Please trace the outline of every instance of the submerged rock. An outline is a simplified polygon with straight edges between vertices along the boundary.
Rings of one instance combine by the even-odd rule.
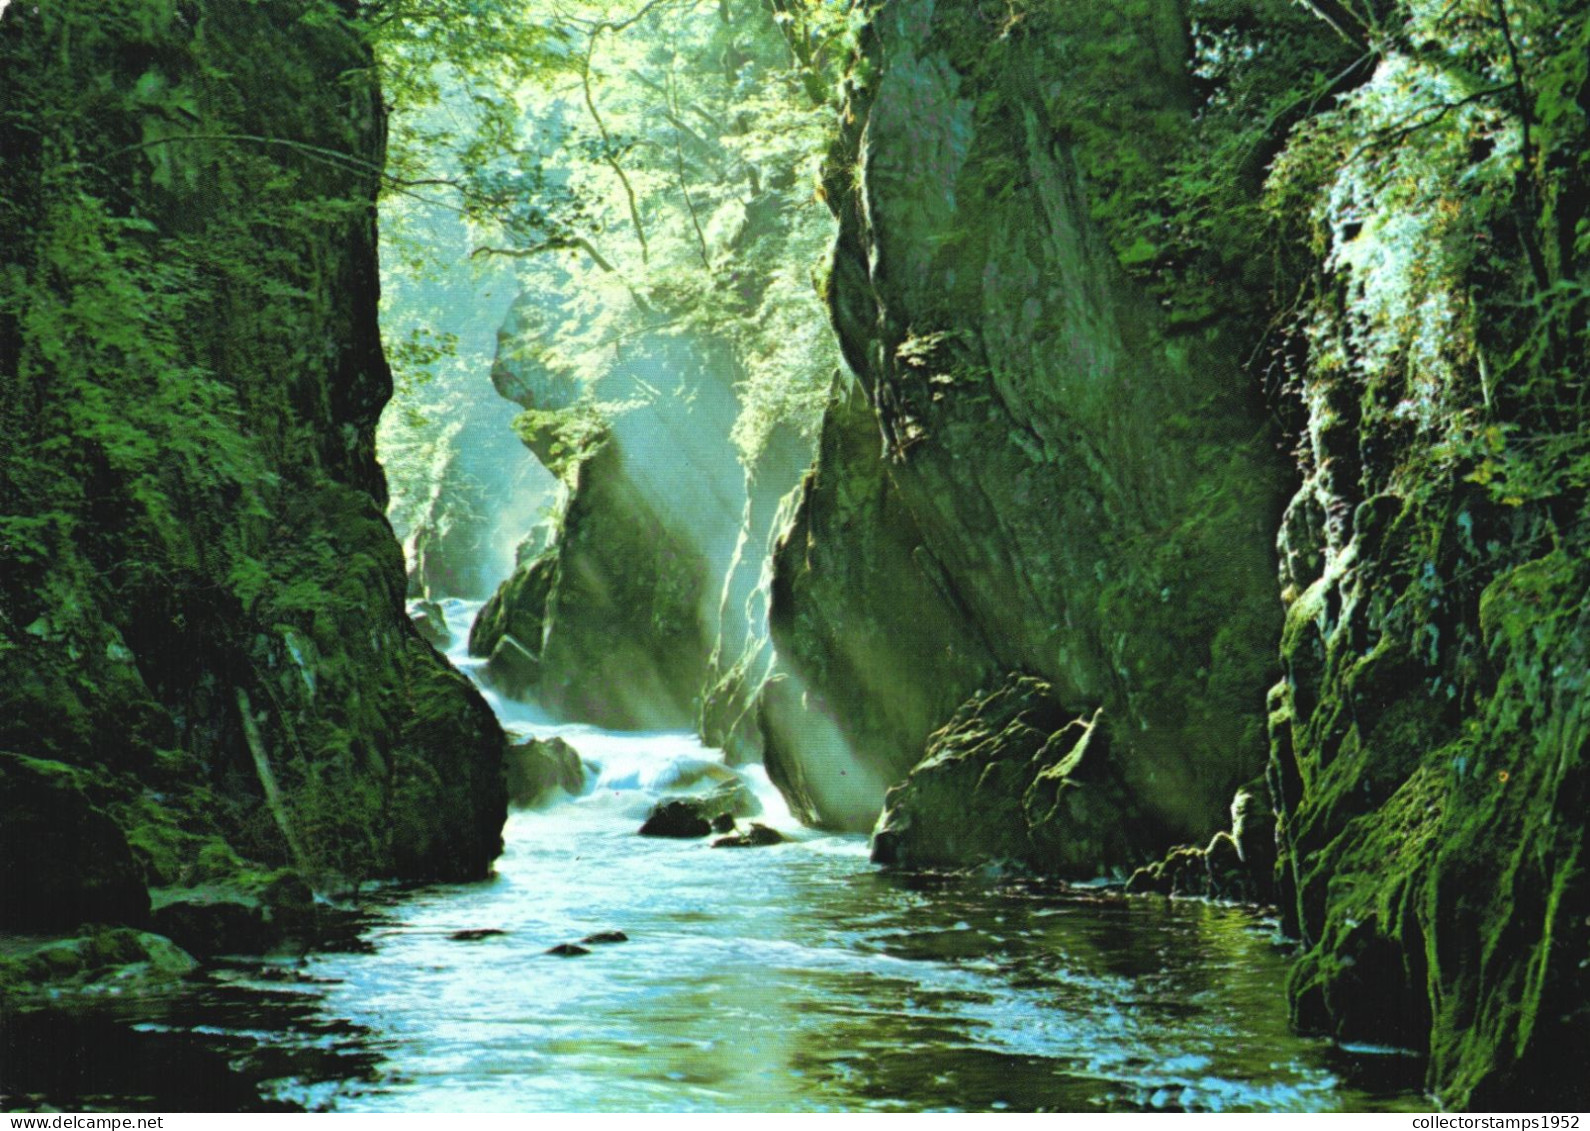
[[[522,808],[529,808],[547,804],[559,794],[577,796],[585,791],[586,767],[578,752],[561,738],[554,737],[547,739],[531,739],[509,745],[505,751],[504,764],[510,805]]]
[[[606,945],[622,943],[629,941],[629,937],[623,930],[610,930],[593,933],[579,940],[582,944],[593,945]]]
[[[1158,831],[1133,802],[1112,757],[1100,710],[1087,719],[1069,718],[1046,682],[1014,674],[995,692],[968,700],[945,727],[930,737],[926,758],[890,793],[873,838],[873,858],[877,863],[911,869],[956,869],[988,864],[1009,864],[1038,873],[1085,880],[1129,869],[1147,860]]]
[[[668,791],[668,797],[687,797],[699,799],[708,815],[727,814],[733,817],[751,817],[761,814],[762,804],[747,780],[733,769],[718,762],[701,759],[678,762],[654,780],[656,788]]]
[[[785,842],[786,838],[777,830],[760,823],[752,822],[744,831],[714,840],[711,847],[716,848],[744,848],[775,845]]]
[[[593,952],[588,948],[574,943],[561,943],[547,949],[546,954],[563,957],[574,957],[588,955]]]
[[[507,934],[506,930],[495,928],[471,928],[454,931],[449,936],[449,940],[470,942],[481,941],[485,939],[503,936]]]
[[[742,779],[735,775],[732,780],[723,782],[707,793],[665,796],[655,805],[640,831],[641,835],[677,837],[704,837],[715,831],[726,832],[734,827],[736,817],[754,815],[760,812],[760,803]]]

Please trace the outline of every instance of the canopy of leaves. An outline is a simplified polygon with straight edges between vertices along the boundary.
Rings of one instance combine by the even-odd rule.
[[[522,292],[546,296],[558,315],[542,320],[535,341],[510,344],[588,391],[625,338],[643,333],[704,334],[730,342],[737,360],[744,411],[734,437],[750,458],[780,422],[813,432],[835,358],[818,289],[832,222],[815,190],[819,160],[839,98],[839,77],[863,13],[848,5],[799,0],[768,6],[756,0],[665,0],[555,4],[533,10],[488,1],[395,2],[367,7],[392,105],[393,171],[383,209],[389,351],[396,362],[400,401],[426,399],[417,389],[444,359],[407,348],[408,335],[458,333],[460,285],[503,289],[509,264]],[[416,321],[412,279],[418,274],[454,279],[454,314]],[[473,346],[456,370],[483,383],[491,359]],[[465,283],[464,262],[476,264],[476,283]]]

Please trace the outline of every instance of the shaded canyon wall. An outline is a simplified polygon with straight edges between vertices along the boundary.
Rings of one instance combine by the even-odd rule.
[[[850,400],[836,401],[828,426],[855,434],[844,456],[828,442],[780,561],[773,637],[792,683],[823,720],[783,724],[768,753],[769,771],[817,821],[869,829],[890,786],[921,757],[927,737],[963,701],[1007,671],[1039,677],[1072,716],[1102,710],[1128,806],[1113,819],[1147,825],[1144,849],[1208,831],[1237,786],[1263,770],[1265,713],[1257,691],[1272,670],[1281,617],[1273,582],[1273,529],[1287,478],[1234,355],[1238,346],[1217,326],[1174,327],[1123,270],[1092,219],[1088,172],[1067,140],[1079,125],[1066,93],[1069,54],[1080,40],[1114,43],[1137,115],[1190,121],[1184,31],[1176,4],[1132,4],[1104,14],[1072,4],[1032,12],[1017,32],[999,37],[980,6],[900,0],[875,18],[824,186],[842,224],[828,292],[835,326],[872,420],[847,425]],[[1122,129],[1115,141],[1137,161],[1154,163],[1151,139]],[[785,717],[788,689],[771,689],[766,710]],[[847,663],[861,649],[871,678],[854,678]],[[1100,862],[1074,858],[1065,867],[1090,873]]]
[[[318,887],[375,877],[480,877],[500,849],[502,736],[482,699],[421,640],[403,613],[404,562],[382,512],[386,492],[372,435],[391,386],[376,327],[375,199],[386,126],[369,50],[337,4],[308,0],[261,5],[119,0],[12,6],[0,24],[6,95],[0,106],[0,248],[0,729],[7,928],[66,928],[81,919],[138,923],[150,915],[148,889],[245,880],[284,864]]]

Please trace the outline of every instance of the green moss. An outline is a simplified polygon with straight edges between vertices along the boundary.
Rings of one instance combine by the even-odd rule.
[[[406,792],[401,802],[468,831],[432,839],[433,859],[404,858],[403,874],[481,875],[498,840],[475,810],[493,813],[498,735],[459,686],[431,709],[461,722],[454,748],[405,746],[399,702],[441,662],[417,645],[402,615],[403,563],[379,510],[384,493],[371,436],[390,383],[375,327],[373,208],[383,144],[383,115],[367,45],[331,0],[186,8],[169,0],[119,0],[8,12],[0,52],[9,92],[1,111],[0,234],[9,264],[0,274],[0,448],[27,456],[0,464],[0,743],[81,766],[150,882],[205,882],[284,862],[294,848],[265,800],[271,777],[310,832],[308,871],[390,875],[396,866],[380,838],[396,803],[395,766],[417,760],[450,767],[430,799]]]

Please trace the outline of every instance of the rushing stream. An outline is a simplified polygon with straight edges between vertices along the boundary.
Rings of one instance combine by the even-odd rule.
[[[1389,1050],[1345,1049],[1288,1031],[1282,987],[1287,961],[1268,924],[1246,909],[979,878],[902,878],[871,867],[864,837],[826,835],[798,827],[758,769],[743,771],[787,843],[745,850],[634,835],[654,800],[715,756],[688,734],[617,734],[542,722],[523,707],[493,701],[511,732],[563,735],[591,765],[585,795],[511,817],[494,880],[384,893],[358,941],[344,949],[225,964],[172,999],[107,1005],[84,1015],[48,1015],[13,1030],[8,1055],[103,1057],[106,1063],[71,1078],[75,1105],[178,1107],[282,1105],[335,1110],[808,1110],[1027,1109],[1360,1110],[1417,1105],[1418,1062]],[[614,930],[628,937],[564,957],[548,949]],[[175,1067],[138,1076],[143,1062]],[[47,1085],[36,1096],[62,1103]]]

